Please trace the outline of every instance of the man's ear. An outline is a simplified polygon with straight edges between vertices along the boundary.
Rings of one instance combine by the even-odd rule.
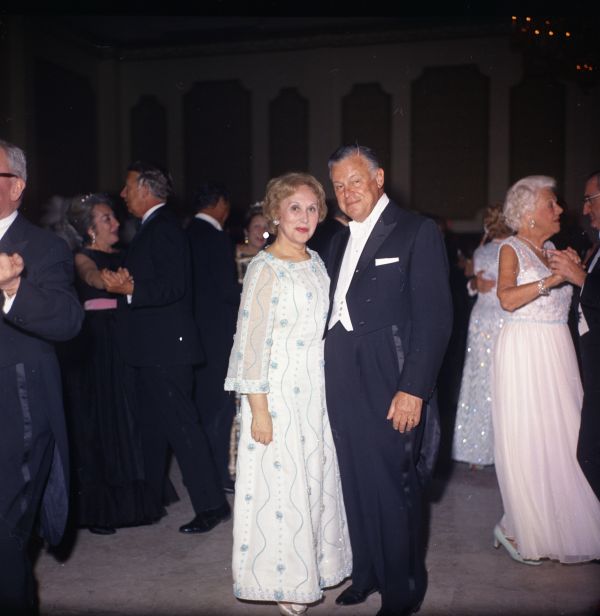
[[[379,189],[382,189],[384,184],[384,171],[382,168],[378,168],[375,176],[376,182]]]
[[[15,178],[13,182],[10,190],[10,194],[11,200],[16,202],[20,200],[26,185],[25,181],[21,178]]]

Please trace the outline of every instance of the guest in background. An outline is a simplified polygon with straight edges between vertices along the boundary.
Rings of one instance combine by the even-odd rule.
[[[472,469],[493,464],[493,436],[491,410],[491,364],[495,342],[503,325],[504,315],[496,293],[496,283],[499,246],[501,241],[513,233],[506,224],[502,214],[502,205],[498,204],[487,209],[484,215],[484,234],[481,245],[475,250],[473,257],[473,270],[475,274],[468,282],[468,291],[470,295],[476,295],[477,299],[470,315],[466,348],[466,357],[463,369],[453,439],[453,460],[469,463]]]
[[[53,343],[74,337],[81,327],[83,312],[73,287],[73,257],[66,244],[50,232],[34,226],[19,211],[27,181],[26,157],[20,147],[0,139],[0,614],[21,615],[36,613],[35,585],[29,554],[29,541],[38,519],[42,535],[50,544],[57,544],[63,535],[68,513],[69,459],[61,389],[61,377]]]
[[[173,185],[170,178],[161,168],[138,160],[130,166],[121,195],[132,215],[141,220],[141,226],[130,244],[122,267],[115,272],[102,269],[102,278],[107,290],[119,294],[116,324],[119,347],[126,365],[132,367],[138,403],[135,408],[142,438],[142,445],[148,481],[158,499],[163,493],[169,448],[173,451],[181,470],[183,481],[189,493],[196,517],[178,529],[183,533],[206,533],[230,516],[230,508],[225,498],[206,435],[200,422],[199,414],[193,399],[194,366],[202,361],[201,342],[193,314],[193,297],[190,248],[187,236],[166,204]]]
[[[223,228],[230,212],[229,196],[225,187],[217,183],[203,183],[195,192],[193,203],[195,215],[187,228],[187,233],[191,247],[194,296],[194,315],[201,337],[206,359],[195,371],[195,399],[204,429],[208,437],[223,487],[226,492],[233,492],[233,481],[229,474],[229,452],[231,428],[235,412],[235,400],[232,393],[224,391],[222,384],[226,376],[240,298],[241,287],[238,283],[232,243]]]
[[[580,287],[577,305],[579,317],[578,330],[581,355],[584,391],[581,418],[581,425],[578,438],[577,457],[583,471],[596,496],[600,500],[600,381],[599,377],[600,355],[600,242],[596,241],[594,248],[587,257],[584,268],[579,267],[562,253],[553,253],[550,258],[550,265],[553,272],[565,276],[568,281]],[[587,177],[583,200],[583,214],[589,217],[590,224],[596,235],[600,230],[600,169]]]
[[[582,388],[572,339],[567,323],[572,290],[562,274],[552,272],[549,259],[555,252],[550,238],[559,231],[561,208],[557,201],[554,179],[546,176],[528,176],[515,183],[508,191],[504,206],[505,220],[517,234],[505,240],[500,247],[497,292],[502,308],[509,312],[497,340],[492,371],[492,409],[495,443],[494,453],[496,470],[504,508],[504,516],[494,529],[494,546],[503,545],[514,560],[529,565],[538,565],[543,557],[566,563],[589,561],[600,557],[600,505],[575,458],[581,417]],[[579,256],[571,248],[562,253],[580,267]]]
[[[327,217],[318,225],[314,234],[307,244],[312,249],[319,253],[323,260],[327,260],[329,244],[332,238],[336,233],[344,229],[348,224],[350,220],[348,216],[342,211],[335,199],[327,200]]]
[[[256,254],[265,247],[269,236],[267,222],[262,210],[262,203],[258,202],[251,206],[244,220],[244,241],[236,245],[235,254],[235,258],[237,269],[238,282],[242,284],[246,269],[249,263]]]
[[[323,361],[323,334],[328,309],[329,281],[324,265],[317,253],[307,248],[306,243],[325,214],[325,198],[322,186],[313,176],[301,173],[289,173],[269,181],[264,202],[265,216],[276,233],[275,242],[257,255],[250,263],[245,277],[236,333],[225,388],[242,394],[242,414],[234,513],[233,575],[235,596],[241,599],[276,601],[282,614],[299,614],[305,612],[308,604],[320,600],[323,587],[335,586],[350,574],[351,556],[336,455],[326,409]]]
[[[73,198],[66,214],[63,230],[71,229],[72,244],[80,245],[75,257],[77,291],[85,311],[84,325],[80,334],[73,342],[68,362],[63,367],[76,499],[75,515],[78,524],[97,534],[113,534],[116,528],[151,523],[165,515],[162,498],[156,497],[146,481],[140,438],[133,412],[135,401],[131,376],[118,351],[115,330],[116,295],[107,292],[100,272],[104,269],[116,271],[121,264],[122,256],[115,247],[119,240],[119,224],[108,195],[89,194]]]

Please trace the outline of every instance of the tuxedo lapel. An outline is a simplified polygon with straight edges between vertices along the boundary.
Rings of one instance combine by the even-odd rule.
[[[394,215],[393,204],[389,203],[373,228],[357,263],[357,273],[353,276],[351,284],[362,275],[382,244],[396,226],[397,222]]]
[[[28,245],[28,241],[25,236],[23,226],[24,219],[19,215],[17,217],[10,226],[0,241],[0,251],[7,254],[22,253]]]

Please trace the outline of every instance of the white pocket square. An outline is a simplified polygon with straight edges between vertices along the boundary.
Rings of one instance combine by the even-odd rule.
[[[378,266],[394,263],[399,261],[399,257],[392,257],[388,258],[381,258],[375,259],[375,265]]]

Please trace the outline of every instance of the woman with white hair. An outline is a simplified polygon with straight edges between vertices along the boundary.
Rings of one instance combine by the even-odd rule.
[[[544,557],[567,564],[600,558],[600,505],[577,463],[576,450],[582,399],[582,389],[575,352],[567,321],[572,289],[562,276],[552,273],[548,259],[555,249],[549,238],[559,231],[562,209],[557,201],[554,179],[546,176],[528,176],[515,183],[508,191],[504,206],[504,218],[517,235],[506,239],[500,247],[497,292],[502,308],[508,312],[496,345],[492,374],[492,413],[495,438],[494,449],[495,464],[504,508],[504,516],[494,530],[494,546],[504,545],[512,558],[524,564],[538,565]],[[569,247],[564,253],[578,263],[578,255]]]

